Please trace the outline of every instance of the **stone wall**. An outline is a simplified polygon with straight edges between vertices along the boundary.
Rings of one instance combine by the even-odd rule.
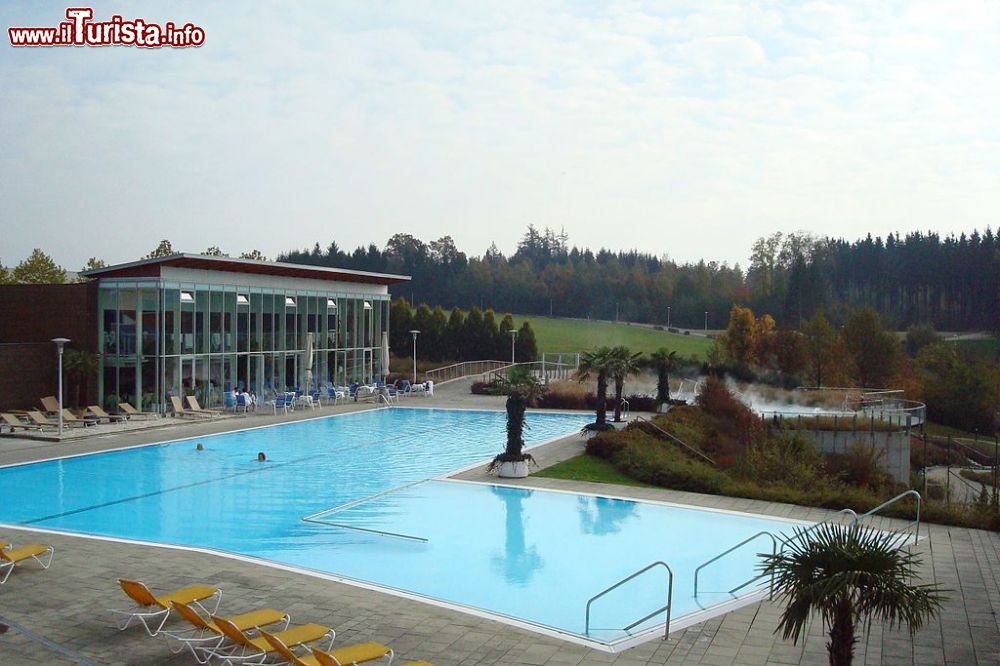
[[[857,443],[873,447],[880,453],[879,458],[882,468],[898,483],[909,486],[910,482],[910,435],[906,430],[892,431],[843,431],[821,430],[794,430],[795,433],[804,435],[816,443],[824,453],[845,454]]]

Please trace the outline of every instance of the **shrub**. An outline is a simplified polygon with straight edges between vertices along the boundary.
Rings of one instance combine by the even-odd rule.
[[[862,442],[855,442],[849,449],[847,453],[841,454],[827,454],[826,470],[832,476],[852,486],[866,488],[873,491],[880,491],[892,486],[892,479],[883,469],[881,465],[882,452],[872,446],[867,445]]]
[[[765,433],[765,428],[762,420],[752,413],[746,405],[733,396],[722,379],[711,376],[703,383],[697,398],[697,404],[711,415],[717,417],[720,424],[744,446],[748,446],[752,444],[763,440]]]
[[[502,395],[503,392],[500,386],[495,382],[484,382],[481,381],[475,382],[471,385],[471,393],[479,395]]]
[[[778,437],[767,438],[748,448],[743,458],[734,465],[734,471],[737,475],[764,485],[781,485],[797,489],[808,489],[813,487],[819,482],[823,463],[823,455],[811,441],[793,434],[785,434]]]
[[[623,449],[623,444],[616,435],[616,431],[605,431],[592,437],[587,441],[586,448],[586,453],[600,458],[606,460],[612,460],[615,454]]]

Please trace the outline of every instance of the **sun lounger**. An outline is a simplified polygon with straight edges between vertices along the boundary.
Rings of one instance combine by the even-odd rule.
[[[196,396],[190,395],[186,397],[189,408],[189,410],[195,413],[203,414],[211,416],[218,416],[221,412],[214,410],[209,410],[201,408]]]
[[[18,428],[29,430],[41,430],[41,426],[36,424],[30,424],[22,422],[16,415],[8,413],[0,413],[0,420],[2,420],[2,425],[10,426],[12,434]]]
[[[64,408],[62,411],[64,425],[77,426],[85,427],[90,426],[97,425],[98,421],[96,418],[79,418],[68,409]]]
[[[173,410],[173,414],[176,416],[200,418],[210,417],[210,414],[201,412],[195,412],[184,407],[180,399],[175,396],[171,396],[170,399]]]
[[[50,419],[38,411],[36,410],[30,410],[25,413],[31,423],[40,427],[43,429],[47,427],[58,428],[58,422]]]
[[[117,407],[119,411],[130,419],[135,418],[141,418],[146,419],[155,418],[159,418],[159,414],[154,412],[146,412],[137,410],[134,406],[127,402],[120,402]]]
[[[164,595],[155,596],[144,583],[132,580],[118,579],[119,584],[126,595],[136,603],[136,608],[127,610],[112,610],[111,612],[126,616],[122,624],[118,625],[119,630],[124,630],[137,618],[151,637],[157,635],[165,623],[173,608],[173,602],[179,601],[188,604],[194,603],[207,614],[213,613],[217,610],[223,592],[214,586],[200,585],[189,586]],[[210,612],[202,603],[215,598],[214,606]]]
[[[259,630],[262,636],[252,637],[240,630],[229,620],[213,615],[211,619],[232,643],[228,646],[223,646],[208,655],[219,657],[230,663],[243,663],[249,661],[259,661],[278,651],[268,640],[263,629]],[[294,647],[329,638],[328,650],[332,645],[337,633],[332,629],[319,624],[306,624],[292,627],[272,635],[285,645]]]
[[[45,412],[49,414],[57,414],[60,409],[59,402],[57,398],[53,396],[47,396],[40,399],[42,405]]]
[[[173,608],[179,615],[191,624],[192,628],[180,631],[163,631],[162,634],[180,641],[180,647],[174,652],[179,652],[185,647],[189,648],[199,664],[206,664],[214,651],[228,639],[213,620],[206,620],[189,605],[179,601],[173,601]],[[288,628],[290,617],[287,612],[265,608],[225,618],[239,630],[245,632],[249,630],[282,623],[282,630]]]
[[[33,560],[47,570],[50,566],[54,552],[54,547],[38,544],[27,544],[15,548],[4,542],[0,542],[0,584],[4,584],[16,565]]]
[[[100,420],[104,420],[109,423],[120,422],[124,422],[129,418],[125,415],[112,415],[103,410],[99,405],[91,405],[87,407],[87,412]]]
[[[292,651],[279,634],[272,634],[261,629],[261,635],[279,656],[289,663],[295,666],[338,666],[364,663],[388,657],[390,665],[394,655],[392,650],[386,646],[375,642],[361,643],[343,647],[332,651],[326,651],[313,648],[310,656],[300,656]]]

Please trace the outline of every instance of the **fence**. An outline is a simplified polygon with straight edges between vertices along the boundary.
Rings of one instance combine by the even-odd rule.
[[[484,360],[480,361],[467,361],[429,370],[423,373],[426,380],[430,380],[437,384],[441,384],[465,377],[483,375],[496,371],[511,365],[509,362],[494,360]]]

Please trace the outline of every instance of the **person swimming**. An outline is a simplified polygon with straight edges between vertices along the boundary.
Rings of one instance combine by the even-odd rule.
[[[204,451],[205,449],[203,443],[198,443],[196,446],[196,450],[199,451]]]
[[[266,456],[264,452],[259,452],[257,457],[257,461],[260,462],[266,462]]]

